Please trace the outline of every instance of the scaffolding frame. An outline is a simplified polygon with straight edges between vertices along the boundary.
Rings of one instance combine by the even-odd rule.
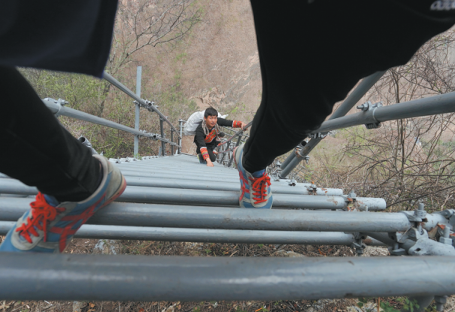
[[[75,237],[94,238],[246,243],[326,244],[345,245],[355,248],[358,257],[298,259],[270,258],[224,258],[64,255],[0,254],[0,295],[1,299],[110,300],[233,300],[313,299],[370,296],[413,296],[426,306],[435,297],[442,312],[445,296],[455,294],[453,278],[455,272],[453,230],[455,223],[455,210],[449,209],[429,214],[421,203],[416,210],[396,213],[376,213],[387,207],[383,198],[360,198],[353,193],[345,195],[342,190],[322,188],[310,183],[296,183],[285,178],[331,130],[363,124],[372,129],[389,120],[455,112],[455,92],[388,106],[368,102],[357,107],[361,112],[344,116],[385,72],[378,72],[362,81],[330,119],[310,134],[312,138],[308,144],[299,146],[283,163],[273,183],[275,210],[238,209],[238,182],[237,171],[218,164],[213,168],[199,165],[196,158],[181,153],[181,145],[183,120],[179,120],[179,132],[153,104],[140,98],[140,90],[135,94],[107,73],[105,79],[136,100],[136,108],[143,107],[160,115],[161,134],[141,132],[137,122],[135,129],[65,107],[65,100],[43,99],[44,104],[57,116],[62,115],[114,128],[162,142],[160,157],[110,159],[125,175],[128,187],[115,203],[97,213],[81,228]],[[0,234],[5,234],[28,208],[29,196],[36,194],[36,189],[0,174]],[[220,145],[219,161],[229,167],[232,163],[232,150],[245,136],[241,129]],[[359,258],[366,245],[387,246],[394,257],[378,258]],[[165,143],[177,148],[177,156],[165,157]],[[164,138],[163,123],[171,126],[171,140]],[[173,142],[175,132],[179,143]]]

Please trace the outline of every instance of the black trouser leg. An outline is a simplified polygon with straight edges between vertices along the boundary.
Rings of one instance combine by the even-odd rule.
[[[301,1],[288,1],[282,2],[258,0],[251,0],[252,5],[257,38],[263,84],[263,91],[261,104],[255,116],[249,139],[244,148],[243,166],[251,172],[263,169],[270,164],[276,157],[285,153],[297,145],[310,130],[317,129],[331,112],[334,104],[343,99],[359,80],[375,72],[406,63],[423,43],[435,35],[453,26],[455,10],[447,11],[430,11],[431,1],[399,1],[329,0]]]
[[[66,130],[60,125],[58,121],[50,111],[43,103],[29,84],[15,68],[0,67],[0,92],[2,99],[2,104],[0,118],[0,172],[17,179],[30,186],[35,186],[43,193],[54,196],[60,201],[78,201],[86,199],[96,190],[99,173],[99,162],[91,156],[90,150],[84,146]]]

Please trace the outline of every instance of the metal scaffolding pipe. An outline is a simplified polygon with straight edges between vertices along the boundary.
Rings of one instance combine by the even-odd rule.
[[[376,297],[426,295],[451,295],[455,293],[455,284],[452,279],[455,274],[454,257],[374,257],[368,258],[356,257],[316,258],[228,257],[166,257],[114,255],[34,254],[33,257],[25,253],[2,253],[0,257],[0,292],[4,300],[71,300],[152,301],[251,300],[290,300],[357,297]]]
[[[121,169],[122,174],[126,177],[132,176],[133,177],[156,178],[171,178],[175,177],[176,179],[200,181],[204,181],[208,182],[213,181],[223,181],[235,183],[239,183],[239,178],[234,176],[219,176],[215,175],[210,178],[203,176],[203,177],[195,175],[185,174],[180,174],[180,176],[176,173],[158,173],[148,172],[144,169],[142,172],[138,171],[133,171],[125,169]]]
[[[351,232],[390,232],[405,231],[412,227],[405,214],[399,213],[347,212],[341,211],[302,211],[274,209],[270,210],[195,206],[122,203],[114,202],[94,215],[88,222],[92,224],[142,226],[185,228],[241,229],[246,230],[298,231]],[[29,199],[4,197],[0,199],[0,221],[15,221],[25,212],[29,209]]]
[[[141,82],[142,70],[142,66],[137,66],[136,85],[136,94],[140,99],[141,95]],[[136,101],[135,106],[135,129],[139,131],[140,117],[140,105]],[[134,151],[133,155],[136,157],[137,154],[138,156],[139,144],[139,137],[135,135],[134,140]]]
[[[239,135],[238,139],[235,145],[235,147],[238,147],[242,138],[242,135]],[[227,167],[231,167],[232,163],[234,159],[234,157],[230,157],[232,158],[230,159],[228,164]]]
[[[164,132],[163,120],[164,119],[160,118],[160,129],[161,137],[163,138],[165,137]],[[162,140],[161,145],[161,155],[159,156],[165,156],[166,154],[166,149],[165,144]]]
[[[132,186],[126,188],[125,192],[119,197],[118,201],[133,202],[156,203],[168,203],[197,205],[238,206],[238,201],[239,193],[232,191],[208,191],[181,189],[176,194],[175,190],[167,188],[155,188],[151,191],[145,188]],[[274,209],[279,207],[286,208],[330,209],[347,209],[347,201],[345,197],[341,196],[318,196],[304,195],[282,194],[274,194]],[[357,208],[361,210],[372,210],[370,211],[383,210],[387,207],[384,200],[379,198],[357,198],[356,201]]]
[[[180,180],[168,178],[155,178],[131,176],[126,176],[126,180],[129,187],[133,186],[148,187],[176,188],[187,189],[191,189],[219,191],[228,191],[239,192],[240,188],[240,182],[234,182],[208,181],[203,180],[181,179]],[[276,194],[312,195],[319,196],[342,196],[343,194],[342,189],[335,189],[317,188],[314,193],[313,190],[309,191],[307,187],[298,183],[294,186],[291,186],[284,184],[277,183],[273,185],[273,192]],[[15,184],[16,185],[23,184],[18,181],[13,179],[8,179],[2,182]],[[29,192],[33,192],[31,187]],[[0,185],[4,185],[1,182]]]
[[[150,133],[143,132],[108,120],[98,117],[70,108],[63,106],[59,104],[54,100],[47,98],[42,101],[51,111],[52,113],[69,117],[90,122],[92,123],[101,125],[120,130],[140,136],[147,137],[156,140],[166,141],[167,143],[171,144],[169,141],[162,138],[158,134]]]
[[[178,154],[181,154],[181,149],[183,133],[183,122],[185,122],[184,120],[180,119],[179,120],[179,128],[178,145]]]
[[[198,171],[196,167],[194,170],[189,170],[174,168],[168,171],[161,169],[152,169],[136,167],[122,167],[118,168],[123,172],[140,173],[145,173],[151,176],[155,174],[166,174],[170,177],[189,176],[197,176],[206,179],[207,181],[212,180],[218,180],[225,181],[225,177],[226,178],[233,180],[239,181],[238,172],[227,172],[223,171],[223,168],[217,168],[211,167],[214,171],[208,172],[204,170]],[[200,164],[198,166],[210,168],[206,166],[201,164]]]
[[[291,159],[290,160],[288,165],[282,170],[280,174],[280,178],[285,178],[292,170],[296,168],[296,166],[300,163],[303,158],[299,156],[293,155],[295,156]],[[314,147],[318,142],[314,141],[316,143],[313,143]],[[311,140],[310,143],[313,142],[313,140]],[[294,152],[293,154],[295,154]]]
[[[336,232],[310,232],[288,231],[265,231],[243,230],[196,229],[178,228],[150,227],[116,226],[84,224],[73,237],[78,238],[102,239],[140,240],[163,241],[196,242],[258,244],[293,244],[316,245],[342,245],[349,246],[356,241],[353,234],[349,234]],[[5,235],[14,226],[15,222],[0,221],[0,235]],[[372,246],[385,246],[381,242],[370,239],[364,240]]]
[[[172,175],[196,175],[201,176],[208,179],[214,179],[217,174],[222,176],[216,178],[221,179],[225,177],[238,179],[238,172],[231,171],[233,172],[226,171],[226,169],[222,167],[214,168],[216,167],[209,167],[205,166],[207,168],[211,168],[211,171],[206,170],[205,168],[200,168],[204,166],[198,163],[194,168],[187,168],[183,167],[181,168],[174,168],[167,170],[164,168],[149,168],[146,166],[143,167],[139,166],[127,166],[129,165],[118,166],[121,171],[125,170],[133,172],[143,172],[151,174],[158,173]],[[198,166],[201,170],[198,170]]]
[[[225,176],[219,177],[215,176],[210,179],[203,177],[182,174],[181,176],[177,176],[173,174],[157,173],[151,173],[135,171],[125,170],[122,169],[121,171],[123,175],[127,178],[128,177],[132,177],[155,178],[170,178],[174,177],[178,180],[189,180],[209,182],[212,181],[223,181],[234,183],[239,183],[239,177],[233,177]]]
[[[177,132],[177,131],[166,117],[153,105],[147,105],[144,100],[139,97],[109,74],[105,72],[104,73],[103,78],[132,98],[144,106],[146,106],[153,110],[155,112],[169,124],[171,128],[172,129]]]
[[[177,193],[174,189],[166,188],[157,188],[150,189],[142,187],[127,186],[126,190],[118,199],[118,201],[129,202],[158,203],[166,203],[190,205],[197,205],[238,206],[238,199],[239,193],[236,191],[208,191],[184,189],[180,189]],[[347,201],[345,197],[341,196],[321,196],[305,195],[283,194],[274,194],[274,208],[294,208],[317,209],[347,209]],[[10,179],[0,179],[0,194],[34,195],[38,193],[37,188],[27,186],[18,181]],[[386,206],[385,200],[378,198],[362,198],[358,197],[356,200],[356,208],[362,210],[371,210],[369,211],[384,210]]]
[[[195,180],[180,180],[168,178],[159,178],[161,179],[154,178],[132,177],[128,177],[127,180],[128,186],[157,187],[191,189],[230,191],[240,191],[240,182],[226,182],[210,181],[210,182]],[[343,195],[342,189],[333,189],[317,188],[315,192],[309,191],[307,187],[300,185],[293,186],[285,185],[281,185],[278,183],[273,185],[273,193],[277,194],[315,195],[320,196],[339,196]]]
[[[455,92],[424,98],[407,102],[404,102],[392,105],[373,108],[367,111],[353,114],[347,116],[324,122],[319,129],[312,131],[312,133],[325,132],[342,128],[365,124],[371,124],[393,120],[418,117],[455,112],[455,105],[452,104],[455,102]]]
[[[173,157],[174,153],[174,145],[171,145],[171,154]],[[171,128],[171,141],[172,143],[174,139],[173,138],[173,134],[174,132]]]
[[[384,74],[387,71],[379,71],[363,79],[359,84],[348,96],[340,106],[329,118],[329,121],[346,115],[352,108]],[[322,139],[323,138],[314,138],[316,139],[311,139],[305,147],[304,146],[301,153],[298,157],[294,151],[283,163],[282,167],[282,171],[280,177],[286,177],[300,162],[306,156],[307,156]]]

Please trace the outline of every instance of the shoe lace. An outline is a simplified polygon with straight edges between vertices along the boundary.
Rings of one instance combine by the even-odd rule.
[[[257,204],[268,201],[264,198],[267,196],[267,187],[271,185],[270,178],[267,173],[266,174],[265,172],[263,176],[258,178],[250,177],[249,178],[252,183],[252,188],[253,200],[255,200],[255,204]]]
[[[54,207],[47,203],[43,194],[39,192],[35,199],[35,201],[30,204],[31,208],[31,218],[29,214],[26,221],[20,227],[16,229],[16,232],[22,232],[18,235],[20,235],[30,243],[33,243],[30,234],[38,238],[39,234],[36,229],[38,229],[44,232],[44,242],[46,242],[47,236],[47,227],[48,223],[54,221],[59,212],[60,213],[66,210],[63,208],[58,208]]]

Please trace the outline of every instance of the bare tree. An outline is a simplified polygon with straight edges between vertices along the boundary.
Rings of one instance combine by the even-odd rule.
[[[429,209],[438,210],[455,203],[454,195],[455,187],[455,145],[452,141],[455,135],[454,114],[446,114],[413,119],[399,120],[383,123],[382,128],[375,130],[367,130],[361,127],[343,130],[337,134],[337,139],[347,141],[346,145],[338,154],[335,148],[322,144],[314,151],[309,166],[303,164],[296,169],[297,177],[307,181],[313,181],[327,186],[343,188],[347,191],[354,189],[360,196],[372,196],[385,198],[390,209],[414,209],[416,201],[423,201]],[[368,94],[369,98],[380,100],[384,105],[388,105],[444,93],[455,91],[455,52],[455,31],[449,30],[426,43],[413,57],[408,63],[402,66],[390,69]]]
[[[129,63],[134,61],[134,55],[147,48],[166,43],[176,42],[188,35],[193,26],[201,20],[201,11],[193,5],[193,0],[151,0],[125,1],[120,1],[117,17],[112,50],[108,65],[108,69],[113,75],[120,69]]]

